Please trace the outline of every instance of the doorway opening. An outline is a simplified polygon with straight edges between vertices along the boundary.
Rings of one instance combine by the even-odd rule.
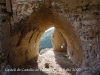
[[[49,74],[53,75],[52,74],[56,75],[58,74],[63,75],[61,74],[66,75],[75,75],[76,71],[75,72],[69,71],[71,72],[67,72],[66,69],[69,68],[69,69],[72,68],[77,68],[77,65],[76,67],[70,59],[69,60],[69,55],[67,53],[67,42],[61,31],[57,28],[56,27],[54,28],[55,27],[51,28],[53,27],[50,28],[43,33],[40,39],[40,51],[37,62],[38,62],[38,68],[42,71],[48,74]],[[45,47],[41,49],[41,45],[44,45]],[[47,37],[49,34],[49,39],[47,39],[46,35]],[[41,43],[42,40],[44,43]],[[49,47],[48,45],[49,42]]]
[[[42,35],[40,39],[39,52],[45,49],[52,48],[52,46],[51,37],[54,30],[54,27],[50,27],[52,28],[47,29]]]

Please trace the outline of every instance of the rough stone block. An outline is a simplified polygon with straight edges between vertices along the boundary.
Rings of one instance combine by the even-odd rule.
[[[11,12],[11,5],[10,0],[6,0],[6,7],[8,12]]]

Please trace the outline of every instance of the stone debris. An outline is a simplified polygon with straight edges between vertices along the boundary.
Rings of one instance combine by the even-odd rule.
[[[49,68],[49,63],[45,63],[45,68]]]

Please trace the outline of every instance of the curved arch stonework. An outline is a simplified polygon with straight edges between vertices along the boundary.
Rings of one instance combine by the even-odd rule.
[[[0,9],[0,19],[1,17],[0,24],[0,50],[2,50],[8,57],[10,62],[14,67],[18,67],[22,65],[26,62],[38,56],[39,45],[40,37],[46,29],[47,29],[53,26],[59,30],[61,32],[65,39],[67,43],[67,51],[70,57],[74,64],[81,66],[81,70],[75,75],[99,75],[100,69],[100,0],[54,0],[10,0],[0,0]]]
[[[18,34],[13,37],[14,41],[16,38],[16,43],[15,41],[13,42],[12,40],[12,45],[14,42],[15,46],[13,44],[13,47],[11,49],[10,56],[10,60],[14,66],[18,66],[35,57],[38,56],[39,44],[39,40],[42,33],[47,29],[52,26],[56,27],[61,31],[64,36],[66,40],[68,45],[67,46],[69,51],[68,51],[72,61],[73,61],[74,64],[80,65],[82,62],[82,49],[81,44],[80,42],[78,33],[76,32],[74,27],[66,20],[68,19],[63,18],[62,16],[56,15],[51,12],[51,10],[47,9],[44,9],[40,10],[40,11],[33,14],[32,14],[26,22],[25,24],[26,28],[24,28],[21,30],[21,34],[19,31],[19,34]],[[30,26],[32,30],[28,31],[30,28]],[[13,57],[11,56],[15,55],[15,57]],[[36,27],[34,30],[35,25]],[[52,13],[50,14],[47,13]],[[64,21],[65,19],[66,21]],[[17,61],[19,62],[16,62]]]

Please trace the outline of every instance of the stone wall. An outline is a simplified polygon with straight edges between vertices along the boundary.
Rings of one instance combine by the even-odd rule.
[[[80,19],[82,21],[74,21],[73,25],[77,25],[77,29],[78,27],[80,28],[79,31],[80,37],[82,44],[83,50],[84,58],[82,66],[82,71],[78,74],[76,75],[80,75],[81,72],[83,74],[81,75],[86,75],[84,74],[91,75],[99,75],[100,73],[100,69],[99,71],[100,67],[100,59],[99,61],[100,55],[100,28],[99,30],[100,26],[100,10],[98,10],[99,8],[99,6],[89,6],[87,10],[86,9],[85,13],[82,14],[82,18],[81,16]]]
[[[83,61],[82,66],[82,70],[79,72],[77,72],[77,75],[99,75],[100,69],[99,71],[100,67],[100,63],[99,65],[100,62],[98,58],[100,57],[100,52],[99,54],[100,50],[100,28],[99,30],[100,26],[100,6],[98,5],[99,6],[95,5],[97,6],[93,5],[88,5],[90,6],[83,7],[79,7],[75,10],[78,11],[73,13],[71,12],[67,17],[75,28],[77,29],[80,36],[81,41],[82,45],[84,58]]]
[[[1,0],[0,5],[0,34],[1,32],[0,36],[1,46],[0,50],[7,54],[8,54],[8,53],[10,49],[10,18],[11,18],[10,14],[7,10],[7,8],[6,3],[7,5],[6,1],[2,0]]]
[[[97,66],[100,62],[98,59],[100,55],[99,53],[100,47],[99,42],[100,44],[100,34],[99,27],[100,29],[99,25],[100,26],[99,24],[100,20],[99,16],[100,18],[100,5],[99,7],[100,1],[98,0],[87,0],[83,1],[77,0],[79,1],[74,0],[73,2],[73,0],[67,1],[64,0],[60,1],[61,0],[57,1],[44,1],[40,0],[42,1],[31,1],[33,2],[29,1],[12,1],[13,3],[13,10],[14,16],[13,14],[14,19],[13,23],[14,21],[16,22],[20,21],[20,19],[24,18],[26,16],[30,15],[32,12],[40,10],[38,9],[45,6],[46,8],[50,8],[53,12],[63,16],[66,17],[77,30],[79,34],[83,49],[84,58],[82,66],[82,71],[84,71],[80,73],[80,74],[84,73],[85,75],[88,74],[88,75],[91,74],[95,74],[93,73],[97,71]],[[88,71],[86,70],[89,69]],[[23,9],[20,9],[21,8]],[[89,64],[90,63],[92,64]],[[91,67],[93,68],[90,68]]]
[[[70,50],[69,53],[72,57],[73,54],[77,55],[81,53],[83,53],[84,56],[84,59],[82,65],[82,70],[79,72],[77,72],[77,75],[99,75],[100,65],[100,25],[100,0],[66,0],[56,0],[58,1],[50,0],[12,0],[12,5],[13,17],[11,20],[11,35],[14,35],[10,37],[12,37],[11,48],[12,53],[11,56],[17,55],[15,59],[14,57],[10,60],[17,59],[17,60],[14,60],[14,64],[18,60],[22,60],[18,65],[21,63],[22,64],[26,61],[27,57],[23,54],[26,54],[27,52],[27,48],[29,48],[28,52],[29,51],[30,53],[32,48],[33,49],[36,51],[32,51],[32,53],[37,53],[32,56],[29,57],[30,59],[37,55],[38,54],[37,50],[39,48],[34,46],[38,46],[39,44],[39,38],[44,31],[48,28],[52,26],[50,25],[47,26],[49,27],[46,27],[45,23],[51,20],[53,22],[49,24],[56,24],[54,26],[58,28],[63,34],[68,43],[68,47],[69,47]],[[6,25],[5,19],[2,27],[1,25],[0,28],[1,28],[0,33],[2,29],[3,26],[3,30],[3,32],[0,34],[0,37],[2,33],[3,34],[7,34],[7,37],[4,36],[4,37],[1,41],[2,44],[1,49],[5,51],[5,50],[8,51],[9,42],[5,43],[6,42],[5,39],[10,39],[8,38],[10,34],[9,31],[9,27],[10,27],[7,23]],[[33,43],[27,45],[27,42],[29,41],[23,41],[29,39],[29,35],[32,39],[33,37]],[[23,42],[18,41],[21,43],[21,47],[18,48],[17,45],[18,40],[20,37],[21,37],[21,38]],[[23,57],[19,59],[19,53],[24,55],[23,56]],[[42,16],[38,14],[34,14],[37,12],[41,12]],[[59,20],[54,20],[55,16],[56,18],[60,18]],[[62,16],[66,18],[67,19],[64,19],[61,17],[58,16]],[[69,22],[71,23],[66,23],[67,20],[71,21]],[[24,51],[23,49],[24,49],[24,44],[26,47]],[[77,53],[73,52],[74,50],[75,49]],[[82,51],[79,51],[79,49],[83,50],[83,52]],[[12,11],[9,9],[8,7],[8,11]],[[45,10],[43,9],[51,9],[49,10]],[[73,28],[75,28],[75,33],[73,29]],[[21,34],[22,32],[23,36],[21,36],[20,36]],[[30,45],[34,47],[35,48],[30,47]],[[52,14],[48,16],[47,14]],[[42,20],[42,22],[38,21],[41,20]],[[46,28],[43,28],[44,25]],[[27,35],[25,34],[23,33],[27,33]],[[79,36],[80,38],[76,38]],[[80,48],[82,45],[82,49]],[[51,13],[52,11],[53,13],[53,14]],[[52,18],[50,17],[51,15],[52,17]],[[4,30],[8,30],[6,31],[4,31]],[[72,46],[72,49],[70,49],[71,48]],[[45,16],[44,14],[45,12]],[[7,19],[6,21],[8,21]],[[77,34],[78,36],[76,36]],[[73,39],[72,37],[73,35]],[[9,7],[9,4],[8,5]],[[30,15],[32,16],[29,16]],[[48,18],[49,17],[51,18]],[[24,19],[26,20],[23,20]],[[49,20],[46,20],[47,19]],[[72,25],[74,26],[71,26]],[[27,29],[24,29],[25,28]],[[23,38],[25,39],[22,39]],[[78,39],[80,40],[77,40]],[[76,44],[78,45],[75,45]],[[5,49],[6,48],[8,49]],[[22,49],[22,52],[21,50]],[[17,51],[14,51],[15,50]],[[26,53],[25,52],[26,50]],[[80,52],[77,52],[78,51]]]
[[[52,41],[53,49],[59,51],[63,51],[67,52],[67,44],[66,40],[60,31],[56,28],[55,28],[52,34]]]
[[[10,49],[10,19],[11,17],[9,12],[7,11],[10,11],[6,9],[9,9],[6,7],[10,4],[7,5],[6,1],[4,0],[0,0],[0,75],[9,75],[9,73],[7,72],[5,72],[5,68],[9,68],[8,67],[10,68],[7,63],[8,61],[7,60],[8,58],[7,57],[9,53]]]
[[[70,13],[73,13],[71,12],[75,13],[79,14],[77,13],[87,9],[87,6],[92,6],[96,5],[96,6],[100,4],[100,1],[98,0],[83,0],[85,1],[81,0],[66,0],[68,1],[64,0],[54,0],[56,1],[52,0],[11,0],[12,2],[13,17],[13,22],[17,22],[21,20],[23,18],[30,15],[32,12],[37,11],[42,7],[47,8],[49,8],[54,12],[58,14],[65,15],[63,16],[68,17]]]

